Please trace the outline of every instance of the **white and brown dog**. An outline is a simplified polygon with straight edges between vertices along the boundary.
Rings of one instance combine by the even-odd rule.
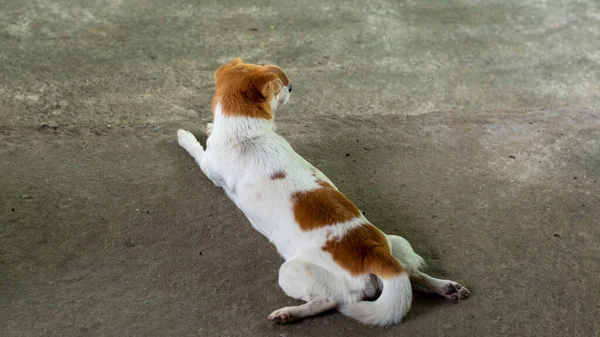
[[[341,193],[326,176],[294,151],[288,142],[274,131],[274,110],[288,101],[292,87],[288,76],[278,67],[271,65],[262,66],[244,63],[238,58],[219,68],[214,75],[216,90],[212,108],[214,124],[207,125],[207,145],[205,150],[190,132],[178,129],[178,142],[196,161],[204,174],[218,186],[222,187],[231,200],[244,212],[254,228],[268,238],[285,260],[279,271],[279,285],[287,295],[307,302],[301,305],[281,308],[270,314],[267,319],[283,323],[335,308],[344,314],[366,324],[386,325],[400,322],[411,306],[412,295],[411,282],[422,290],[439,294],[453,300],[465,299],[470,291],[456,282],[433,278],[420,271],[424,261],[403,237],[386,235],[369,222],[356,206]]]

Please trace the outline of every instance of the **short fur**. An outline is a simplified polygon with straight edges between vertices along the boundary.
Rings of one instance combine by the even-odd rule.
[[[208,141],[204,150],[191,133],[178,129],[178,142],[198,163],[203,173],[218,186],[222,187],[231,200],[241,209],[255,228],[272,242],[286,262],[281,267],[279,273],[279,285],[289,296],[306,301],[303,305],[281,308],[268,315],[270,320],[283,323],[335,308],[347,315],[367,324],[382,325],[398,323],[410,308],[412,296],[411,282],[422,290],[436,293],[455,300],[466,298],[470,292],[454,281],[435,279],[421,272],[425,261],[413,251],[407,240],[397,236],[386,235],[370,223],[354,204],[335,187],[327,177],[295,152],[287,141],[274,132],[274,110],[288,101],[292,84],[284,71],[273,65],[262,66],[244,63],[238,58],[219,68],[214,74],[216,86],[213,108],[214,123],[207,125]]]

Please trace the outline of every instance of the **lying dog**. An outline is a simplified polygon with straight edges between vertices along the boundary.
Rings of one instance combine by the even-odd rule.
[[[355,205],[342,194],[325,175],[296,153],[287,141],[274,132],[274,112],[277,107],[286,103],[292,90],[292,85],[287,75],[277,66],[245,64],[238,58],[219,68],[214,74],[216,92],[212,106],[214,123],[207,126],[208,141],[205,151],[191,133],[178,129],[178,142],[196,161],[204,174],[218,186],[222,187],[230,198],[246,215],[253,227],[269,239],[285,260],[279,271],[279,284],[286,294],[294,298],[304,300],[305,304],[279,309],[269,315],[267,319],[283,323],[335,308],[344,314],[366,324],[383,325],[398,323],[410,308],[412,297],[411,282],[422,290],[439,294],[453,300],[465,299],[470,291],[456,282],[433,278],[420,271],[425,262],[402,237],[384,234],[368,221]]]

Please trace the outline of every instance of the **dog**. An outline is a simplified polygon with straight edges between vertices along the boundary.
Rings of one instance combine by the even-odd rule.
[[[456,301],[467,298],[470,292],[457,282],[434,278],[422,272],[424,260],[414,252],[408,241],[398,236],[385,234],[370,223],[360,210],[340,192],[324,174],[295,152],[287,141],[274,131],[274,111],[289,100],[293,85],[286,73],[275,65],[259,65],[244,63],[240,57],[216,69],[214,76],[216,90],[212,104],[213,122],[206,125],[208,137],[205,150],[191,133],[181,129],[177,131],[178,142],[195,160],[207,178],[224,190],[227,195],[244,213],[254,228],[271,241],[285,261],[279,269],[279,285],[288,296],[305,301],[303,305],[284,307],[271,313],[267,318],[281,324],[334,309],[365,324],[382,326],[399,323],[409,310],[412,299],[412,284],[423,291],[437,294]]]

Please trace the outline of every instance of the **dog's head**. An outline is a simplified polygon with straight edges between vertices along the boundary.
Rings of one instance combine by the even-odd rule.
[[[291,82],[283,70],[274,65],[258,65],[243,63],[242,58],[237,58],[218,68],[214,75],[216,90],[215,97],[213,101],[213,115],[216,104],[220,104],[224,114],[230,116],[242,116],[256,118],[273,118],[273,111],[280,105],[287,103],[292,89]]]

